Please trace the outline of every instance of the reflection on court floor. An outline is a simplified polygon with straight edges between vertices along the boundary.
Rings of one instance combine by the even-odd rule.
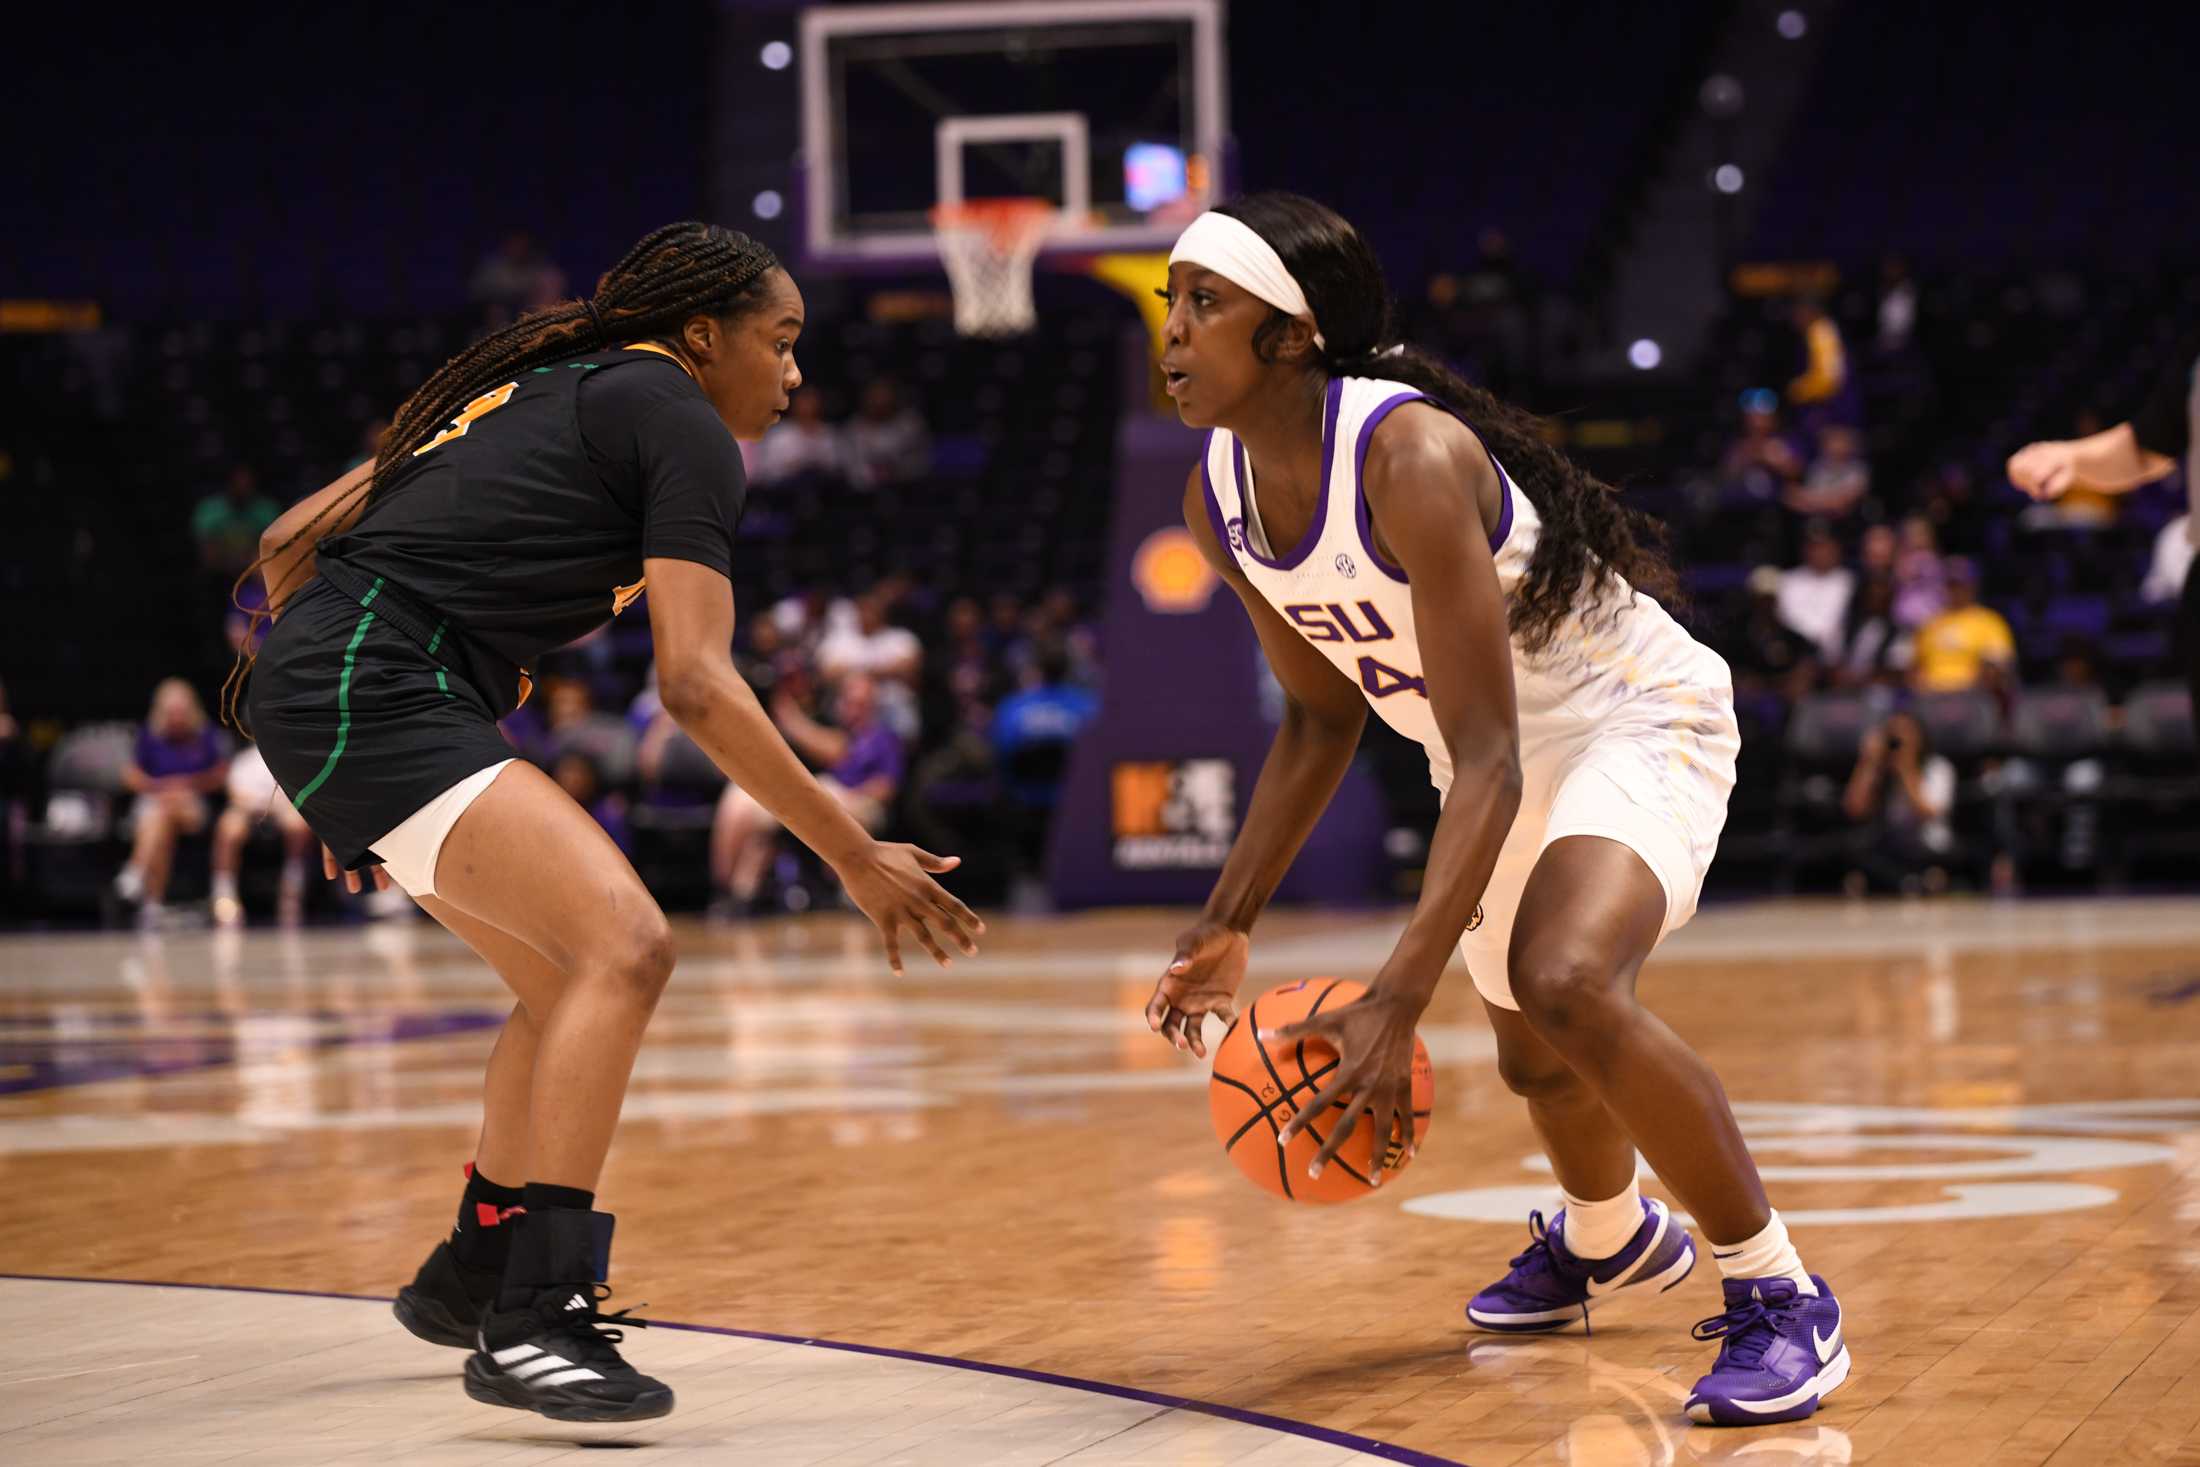
[[[1857,1373],[1824,1412],[1799,1427],[1730,1432],[1688,1426],[1678,1404],[1711,1355],[1687,1330],[1718,1306],[1709,1267],[1663,1298],[1599,1315],[1596,1335],[1503,1339],[1468,1333],[1459,1306],[1522,1246],[1526,1211],[1557,1196],[1463,973],[1451,977],[1422,1027],[1437,1065],[1437,1108],[1421,1159],[1384,1195],[1340,1208],[1292,1207],[1244,1185],[1208,1133],[1204,1067],[1157,1044],[1138,1015],[1181,913],[998,921],[982,958],[893,980],[863,925],[834,918],[681,930],[683,958],[643,1052],[602,1196],[620,1216],[615,1306],[748,1336],[658,1330],[631,1337],[634,1359],[681,1391],[681,1409],[638,1442],[655,1462],[1335,1462],[1361,1450],[1388,1459],[1609,1467],[1700,1462],[1947,1464],[2200,1460],[2200,902],[1798,904],[1709,910],[1661,951],[1642,978],[1644,998],[1717,1066],[1809,1265],[1841,1288]],[[198,1291],[15,1280],[1,1286],[0,1461],[527,1462],[569,1456],[578,1433],[473,1404],[456,1388],[458,1358],[412,1341],[374,1303],[243,1290],[388,1297],[448,1224],[477,1117],[481,1066],[506,1005],[493,975],[435,928],[0,939],[0,1268],[17,1274],[220,1286]],[[1399,915],[1275,913],[1255,941],[1253,984],[1373,971],[1400,927]]]

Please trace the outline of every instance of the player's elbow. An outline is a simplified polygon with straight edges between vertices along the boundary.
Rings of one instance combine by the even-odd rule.
[[[698,656],[659,663],[659,696],[666,713],[680,726],[689,727],[728,695],[728,680],[738,678],[729,658],[719,659]]]

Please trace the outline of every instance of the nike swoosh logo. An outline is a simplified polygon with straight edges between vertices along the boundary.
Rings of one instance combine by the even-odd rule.
[[[1828,1363],[1841,1347],[1842,1326],[1839,1306],[1836,1301],[1836,1321],[1831,1337],[1821,1337],[1813,1326],[1812,1335],[1814,1348],[1821,1364]]]
[[[1629,1270],[1624,1270],[1609,1281],[1601,1281],[1592,1274],[1586,1279],[1586,1291],[1591,1298],[1598,1298],[1624,1286],[1629,1280],[1624,1276]],[[1658,1206],[1652,1214],[1660,1225],[1637,1259],[1638,1266],[1648,1259],[1663,1242],[1668,1224],[1668,1218],[1663,1208]]]

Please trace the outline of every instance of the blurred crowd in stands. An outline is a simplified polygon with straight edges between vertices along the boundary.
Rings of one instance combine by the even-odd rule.
[[[2013,389],[1979,368],[2053,285],[2007,291],[1928,347],[1919,333],[1933,324],[1906,262],[1886,259],[1872,288],[1849,291],[1845,322],[1812,295],[1779,308],[1740,303],[1738,313],[1788,328],[1738,333],[1763,381],[1734,395],[1731,435],[1714,463],[1664,501],[1693,591],[1698,629],[1729,660],[1745,722],[1745,768],[1761,775],[1736,802],[1768,820],[1789,870],[1863,889],[1938,890],[1957,883],[2009,894],[2037,880],[2093,883],[2184,847],[2151,839],[2162,815],[2193,811],[2191,711],[2173,679],[2173,615],[2193,555],[2181,479],[2124,497],[2078,487],[2052,503],[2028,504],[2009,489],[2000,459],[2026,436],[2081,437],[2099,431],[2118,389],[2102,380],[2059,420],[2018,422],[2029,402],[1980,404],[1980,396]],[[1979,420],[1969,443],[1919,421],[1921,401]],[[1872,444],[1883,445],[1898,471],[1878,473]]]
[[[1998,463],[2019,430],[2081,434],[2099,426],[2108,401],[2026,401],[2046,422],[1955,411],[1964,372],[2015,328],[1971,299],[1940,300],[1896,258],[1838,294],[1737,301],[1720,346],[1724,397],[1700,415],[1699,452],[1638,491],[1671,528],[1696,630],[1729,660],[1745,725],[1743,765],[1721,867],[1798,885],[1914,891],[2145,878],[2155,837],[2193,811],[2190,710],[2161,688],[2170,611],[2191,557],[2178,484],[2121,499],[2082,492],[2029,507],[1998,480]],[[770,546],[798,520],[832,536],[845,519],[916,526],[957,570],[924,579],[866,560],[777,560],[772,591],[742,585],[737,661],[785,737],[865,826],[967,858],[957,888],[979,902],[1040,903],[1047,827],[1070,744],[1101,696],[1097,577],[1006,587],[981,569],[1037,555],[1051,518],[1107,480],[1090,460],[1112,428],[1073,425],[1112,406],[1076,385],[1059,389],[1035,491],[1011,468],[996,499],[938,487],[971,440],[936,430],[908,379],[869,364],[881,327],[861,322],[847,370],[813,375],[786,420],[746,452],[751,484],[748,530]],[[227,600],[282,501],[315,484],[264,485],[253,463],[233,462],[189,512],[205,660],[157,683],[142,727],[94,725],[32,743],[0,692],[0,908],[44,915],[89,890],[111,920],[235,922],[352,901],[315,877],[319,852],[255,754],[207,718],[208,675],[243,640],[247,621]],[[505,734],[592,813],[669,905],[732,915],[836,901],[826,873],[672,723],[656,697],[644,606],[548,660]],[[1485,231],[1468,260],[1434,272],[1406,310],[1412,332],[1501,392],[1539,403],[1551,320],[1574,309],[1515,262],[1501,233]],[[557,297],[566,276],[529,235],[511,234],[472,276],[478,329]],[[1011,358],[974,392],[991,440],[1017,413],[1002,387],[1024,369]],[[328,478],[373,451],[380,420],[318,466]],[[948,349],[913,356],[930,385],[957,380]],[[386,915],[410,909],[389,893],[358,903]],[[1934,432],[1933,412],[1963,426],[1961,442]],[[1001,503],[1026,507],[1026,524],[1002,523]]]

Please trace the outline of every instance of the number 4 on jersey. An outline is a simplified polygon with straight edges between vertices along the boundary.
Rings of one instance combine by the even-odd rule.
[[[1358,663],[1363,688],[1371,698],[1380,698],[1407,691],[1418,694],[1426,699],[1428,695],[1424,678],[1390,666],[1372,657],[1362,655]]]
[[[424,446],[414,452],[413,456],[421,456],[453,438],[465,435],[474,421],[506,403],[519,385],[516,381],[498,387],[470,401],[446,429],[440,432]]]

